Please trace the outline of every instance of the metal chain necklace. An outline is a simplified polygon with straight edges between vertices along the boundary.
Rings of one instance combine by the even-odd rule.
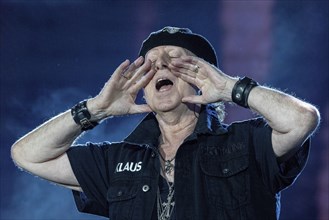
[[[175,166],[174,166],[173,162],[176,156],[176,154],[172,159],[166,160],[165,160],[161,154],[162,153],[159,153],[160,157],[164,162],[164,171],[167,175],[171,175],[171,173],[174,169]]]
[[[167,185],[168,183],[169,192],[167,198],[167,202],[162,202],[160,191],[159,187],[158,186],[157,197],[158,197],[157,202],[157,208],[158,220],[169,220],[171,216],[174,209],[175,204],[174,197],[174,183],[169,183],[166,178]]]
[[[157,210],[158,220],[170,220],[172,214],[175,206],[174,195],[174,182],[170,183],[167,178],[166,175],[168,175],[172,176],[172,172],[174,171],[175,167],[174,162],[176,155],[171,159],[167,160],[163,157],[161,153],[158,151],[159,156],[160,154],[160,158],[164,163],[164,168],[161,164],[161,170],[164,176],[163,177],[165,180],[168,186],[168,190],[167,201],[163,202],[161,196],[159,187],[158,185],[157,196]]]

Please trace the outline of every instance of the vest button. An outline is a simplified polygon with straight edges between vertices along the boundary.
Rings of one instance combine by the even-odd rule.
[[[155,157],[155,153],[153,151],[151,154],[152,159],[153,158]]]
[[[229,171],[229,169],[227,168],[225,168],[221,171],[225,174],[227,174]]]
[[[119,197],[122,196],[123,192],[121,190],[117,192],[117,196]]]
[[[148,192],[150,188],[148,185],[144,185],[142,188],[143,192]]]

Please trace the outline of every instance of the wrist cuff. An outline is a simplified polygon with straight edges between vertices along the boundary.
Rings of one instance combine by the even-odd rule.
[[[91,116],[86,104],[87,104],[87,100],[83,100],[85,101],[80,102],[73,107],[72,106],[71,113],[71,114],[76,124],[80,125],[83,132],[84,131],[89,130],[93,128],[98,125],[98,122],[96,122],[90,121]]]
[[[243,77],[238,80],[234,86],[232,92],[232,101],[237,104],[243,107],[248,108],[249,108],[248,103],[248,99],[250,91],[255,87],[259,85],[257,82],[247,77]]]

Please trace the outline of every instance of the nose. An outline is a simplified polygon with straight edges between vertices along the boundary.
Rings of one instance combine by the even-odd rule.
[[[164,52],[163,52],[159,54],[153,65],[154,65],[155,69],[158,70],[168,68],[170,60],[169,55]]]

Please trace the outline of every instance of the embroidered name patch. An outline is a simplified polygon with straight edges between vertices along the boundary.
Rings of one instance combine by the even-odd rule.
[[[137,172],[141,170],[142,166],[142,161],[138,162],[133,162],[119,163],[117,164],[116,169],[115,171],[118,172],[122,172],[126,171],[131,172]]]
[[[221,156],[228,155],[232,154],[236,152],[246,151],[247,149],[245,144],[241,142],[236,143],[230,144],[229,144],[225,146],[206,146],[205,149],[205,153],[209,155],[216,156]]]

